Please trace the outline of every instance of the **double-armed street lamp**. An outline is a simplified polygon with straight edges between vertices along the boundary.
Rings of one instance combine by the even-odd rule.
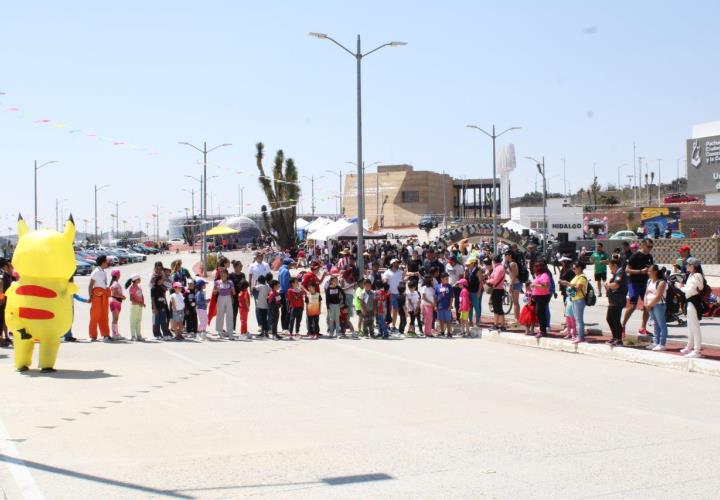
[[[492,139],[492,168],[493,174],[492,219],[493,241],[493,254],[497,253],[497,193],[496,154],[496,139],[508,132],[514,130],[518,130],[522,127],[511,127],[499,133],[496,133],[495,125],[492,126],[492,133],[488,132],[476,125],[467,125],[468,128],[472,128],[480,131]]]
[[[361,38],[359,34],[357,36],[357,43],[355,52],[349,49],[331,37],[323,33],[312,32],[308,35],[323,40],[329,40],[349,54],[356,60],[357,122],[357,174],[358,177],[357,204],[358,211],[357,216],[357,265],[361,273],[364,273],[364,261],[363,254],[365,249],[364,240],[364,229],[363,225],[364,215],[364,185],[362,175],[362,120],[361,63],[363,58],[385,47],[398,47],[406,45],[406,42],[394,41],[385,43],[365,53],[362,53],[361,46]]]
[[[224,143],[208,149],[205,141],[203,145],[202,149],[188,142],[182,141],[179,144],[188,146],[203,154],[203,172],[201,186],[201,226],[202,240],[201,255],[203,278],[206,274],[207,264],[207,254],[205,228],[203,226],[207,219],[207,183],[208,179],[207,172],[207,155],[218,148],[231,146],[231,143]]]

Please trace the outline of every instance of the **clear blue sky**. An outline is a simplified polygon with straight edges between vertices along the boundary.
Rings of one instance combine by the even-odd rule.
[[[718,37],[716,2],[605,2],[337,1],[134,1],[118,2],[8,2],[3,8],[0,44],[0,100],[0,162],[5,186],[0,217],[0,232],[5,233],[19,210],[32,220],[32,161],[61,160],[40,171],[40,220],[54,227],[56,199],[66,199],[77,220],[92,219],[93,184],[112,184],[101,192],[101,225],[111,225],[109,200],[126,201],[119,214],[134,227],[151,219],[152,205],[159,204],[163,221],[190,206],[190,195],[181,190],[195,186],[184,174],[200,174],[199,155],[176,141],[234,144],[211,155],[215,211],[236,211],[238,183],[245,186],[246,211],[256,211],[263,200],[255,178],[235,174],[236,170],[254,172],[254,143],[264,141],[270,157],[278,147],[294,158],[302,175],[322,175],[326,169],[350,168],[343,162],[355,159],[355,61],[329,42],[307,37],[309,31],[324,32],[351,46],[360,32],[366,50],[391,39],[409,42],[404,48],[386,48],[364,60],[364,156],[367,162],[410,163],[417,169],[443,170],[455,176],[491,176],[491,141],[464,125],[523,126],[505,137],[516,145],[519,166],[512,178],[513,196],[535,188],[534,166],[522,156],[545,154],[551,191],[562,190],[562,156],[567,158],[567,181],[573,189],[590,184],[594,162],[601,183],[616,182],[618,165],[630,174],[634,141],[655,170],[658,158],[664,158],[662,179],[673,178],[693,124],[720,119],[718,105],[720,70],[715,62]],[[333,212],[338,178],[327,175],[318,186],[319,210]],[[88,137],[89,132],[149,149],[141,151]],[[309,181],[303,208],[309,209]]]

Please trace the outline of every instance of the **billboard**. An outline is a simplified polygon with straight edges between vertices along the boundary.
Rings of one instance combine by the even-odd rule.
[[[720,135],[687,140],[686,148],[688,188],[688,192],[692,194],[703,194],[720,192]]]
[[[657,223],[660,235],[663,235],[667,226],[672,231],[681,231],[680,207],[646,207],[641,209],[640,218],[640,226],[648,228],[648,234],[652,236]]]

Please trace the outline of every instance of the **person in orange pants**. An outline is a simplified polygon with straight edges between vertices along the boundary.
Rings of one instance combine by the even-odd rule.
[[[106,256],[100,254],[96,261],[97,266],[91,275],[88,291],[91,304],[90,314],[89,333],[91,341],[96,341],[98,336],[98,327],[104,340],[110,340],[110,331],[108,319],[110,290],[108,286],[108,279],[105,270],[109,265]]]

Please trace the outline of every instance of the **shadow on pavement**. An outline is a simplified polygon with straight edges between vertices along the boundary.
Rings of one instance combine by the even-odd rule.
[[[321,478],[319,480],[311,481],[251,484],[230,486],[207,487],[201,488],[193,488],[177,490],[186,492],[220,490],[281,487],[322,485],[337,486],[360,483],[389,480],[395,479],[394,477],[384,473],[371,473],[367,474]]]
[[[30,370],[20,373],[24,376],[29,377],[41,377],[72,380],[73,379],[79,380],[98,379],[116,377],[114,374],[107,373],[103,370],[90,370],[86,371],[82,370],[59,370],[55,372],[47,373],[42,373],[38,370]]]
[[[27,467],[31,469],[37,470],[53,474],[57,474],[77,479],[101,483],[109,486],[128,489],[148,494],[178,498],[190,499],[194,497],[185,495],[169,490],[164,490],[126,482],[111,479],[48,465],[26,460],[22,460],[2,454],[0,454],[0,461]]]

